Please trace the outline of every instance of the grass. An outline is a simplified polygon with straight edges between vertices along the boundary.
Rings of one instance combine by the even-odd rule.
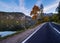
[[[36,23],[35,25],[31,26],[27,29],[25,30],[25,29],[17,31],[16,32],[16,33],[3,37],[0,37],[0,41],[5,39],[9,37],[11,37],[20,33],[21,33],[29,29],[32,29],[41,24],[42,23]]]
[[[36,24],[30,27],[29,29],[35,28],[37,26],[43,23],[36,23]]]

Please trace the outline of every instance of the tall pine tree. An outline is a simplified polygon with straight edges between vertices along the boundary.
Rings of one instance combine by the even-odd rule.
[[[60,15],[60,1],[59,4],[56,10],[57,10],[58,14],[59,17]]]
[[[42,3],[40,6],[41,13],[39,14],[41,14],[41,18],[43,18],[43,10],[44,8]]]
[[[56,11],[58,12],[58,16],[57,14],[59,21],[60,19],[60,3],[59,1],[58,8],[57,6]]]

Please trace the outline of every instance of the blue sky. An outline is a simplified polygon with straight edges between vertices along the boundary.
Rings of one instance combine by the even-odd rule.
[[[22,12],[26,14],[27,15],[29,15],[31,10],[33,9],[31,8],[35,5],[40,6],[41,2],[44,6],[44,12],[48,13],[55,12],[56,6],[57,8],[58,3],[60,0],[0,0],[0,11],[11,12]]]

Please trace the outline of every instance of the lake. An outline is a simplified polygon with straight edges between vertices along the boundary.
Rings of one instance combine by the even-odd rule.
[[[1,33],[0,31],[0,36],[3,37],[16,33],[16,31],[2,31]]]

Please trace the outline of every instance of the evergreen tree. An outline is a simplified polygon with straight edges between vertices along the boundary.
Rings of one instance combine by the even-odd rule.
[[[60,1],[59,4],[56,10],[57,11],[59,16],[60,16]]]
[[[43,4],[41,4],[40,7],[40,13],[41,11],[40,15],[41,13],[41,18],[43,18],[43,7],[44,9]]]
[[[60,1],[59,4],[57,8],[56,9],[57,13],[58,11],[58,16],[57,14],[59,22],[60,20]]]

